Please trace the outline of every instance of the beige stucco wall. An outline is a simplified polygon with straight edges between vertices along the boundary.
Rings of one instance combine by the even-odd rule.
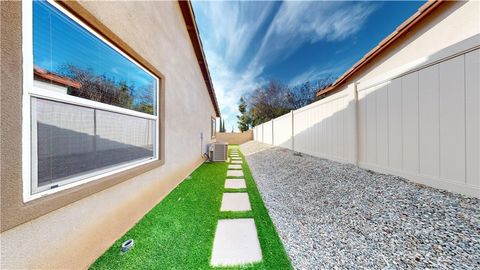
[[[154,206],[203,161],[201,155],[209,141],[210,119],[215,114],[177,2],[95,2],[82,2],[82,6],[164,75],[165,105],[165,149],[163,165],[138,176],[115,185],[30,221],[5,231],[1,235],[1,269],[20,268],[52,269],[57,268],[69,269],[85,268],[106,250],[110,245],[130,228],[149,210]],[[2,2],[1,30],[2,46],[2,111],[1,115],[2,153],[2,187],[14,187],[7,192],[17,192],[21,182],[21,97],[22,93],[21,16],[21,2]],[[2,198],[2,219],[10,207],[22,202],[11,202]],[[36,201],[24,206],[25,213]],[[200,138],[203,131],[203,146]]]
[[[242,144],[248,141],[253,140],[253,130],[249,130],[242,133],[238,132],[230,133],[223,133],[217,132],[215,137],[216,137],[217,142],[218,141],[228,142],[230,144]]]

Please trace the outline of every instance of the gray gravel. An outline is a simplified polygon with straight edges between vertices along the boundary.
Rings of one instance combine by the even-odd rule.
[[[255,142],[249,142],[241,146],[264,201],[295,268],[300,269],[403,269],[422,268],[445,269],[480,269],[480,200],[419,185],[396,176],[379,174],[353,166],[305,155],[297,156],[292,151]]]

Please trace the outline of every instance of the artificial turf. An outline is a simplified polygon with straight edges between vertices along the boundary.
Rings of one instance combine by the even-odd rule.
[[[149,212],[132,228],[112,245],[108,250],[91,265],[90,269],[211,269],[210,260],[216,226],[218,219],[229,218],[254,218],[263,256],[262,262],[238,267],[231,267],[227,269],[292,269],[291,264],[262,200],[247,164],[242,153],[238,151],[243,161],[242,167],[247,188],[242,191],[248,191],[252,209],[248,212],[219,212],[223,192],[237,192],[237,190],[226,190],[224,186],[228,162],[204,163]],[[120,253],[121,244],[128,239],[134,239],[135,243],[134,248],[124,254]],[[229,151],[238,147],[231,144]]]

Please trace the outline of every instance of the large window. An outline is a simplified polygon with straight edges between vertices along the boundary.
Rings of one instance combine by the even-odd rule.
[[[28,142],[30,183],[27,194],[31,196],[93,180],[123,170],[158,159],[158,107],[157,103],[159,79],[132,59],[104,39],[55,3],[47,1],[33,1],[32,6],[32,73],[24,72],[28,79],[25,88],[25,113],[29,123]]]

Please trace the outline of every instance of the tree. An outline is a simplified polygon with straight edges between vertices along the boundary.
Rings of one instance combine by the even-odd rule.
[[[289,90],[287,86],[275,81],[271,81],[270,83],[263,87],[259,87],[253,91],[249,99],[250,110],[249,111],[250,119],[252,126],[255,126],[268,121],[272,119],[282,115],[290,111],[292,107],[288,98],[288,92]]]
[[[95,101],[143,112],[150,114],[154,114],[154,96],[151,95],[154,86],[151,84],[141,88],[137,87],[133,84],[128,85],[127,82],[123,81],[117,82],[114,78],[110,78],[105,75],[98,75],[93,70],[87,69],[83,69],[73,65],[63,65],[58,72],[60,75],[80,83],[80,88],[69,87],[67,91],[69,95],[76,96]]]
[[[241,96],[239,103],[239,109],[240,115],[237,115],[238,121],[237,120],[239,130],[242,132],[246,131],[250,128],[251,124],[251,118],[248,111],[247,110],[247,105],[244,98],[242,97]]]
[[[250,122],[251,126],[256,126],[296,109],[303,107],[317,100],[316,94],[319,90],[329,86],[335,80],[330,75],[316,81],[309,81],[292,87],[276,81],[271,81],[266,85],[259,87],[252,92],[248,99],[248,104],[249,108],[248,113],[250,117]]]
[[[221,117],[220,119],[219,128],[219,132],[224,132],[222,133],[226,132],[225,127],[225,123],[223,119]]]

